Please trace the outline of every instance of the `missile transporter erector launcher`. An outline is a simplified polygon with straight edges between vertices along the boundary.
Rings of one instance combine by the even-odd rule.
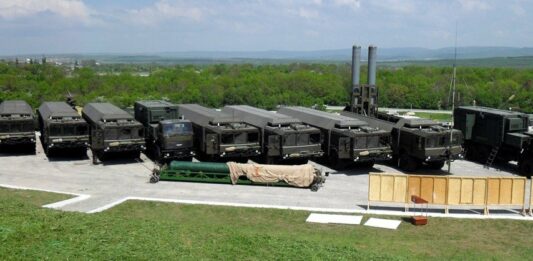
[[[46,154],[50,156],[53,151],[63,150],[67,149],[76,151],[80,154],[85,153],[89,142],[89,136],[88,125],[81,115],[65,102],[45,102],[37,109],[39,127],[41,134],[41,140],[43,148]]]
[[[320,130],[316,128],[303,123],[300,119],[281,113],[273,112],[245,105],[233,105],[223,107],[223,112],[241,119],[245,122],[259,128],[261,134],[260,138],[264,162],[271,164],[285,160],[302,160],[306,161],[313,158],[318,158],[323,156],[322,145],[322,135]]]
[[[5,101],[0,104],[0,145],[6,145],[21,146],[35,152],[35,143],[36,139],[35,134],[35,119],[33,110],[27,102],[15,100],[16,101]]]
[[[334,165],[342,167],[354,162],[359,163],[363,166],[370,167],[377,161],[383,161],[392,159],[392,153],[390,145],[390,132],[369,126],[366,122],[356,119],[340,115],[303,107],[281,107],[279,112],[299,119],[305,123],[318,128],[322,131],[324,139],[323,146],[323,150],[331,165]]]
[[[123,110],[109,103],[89,103],[83,107],[82,115],[89,125],[90,134],[89,139],[90,148],[93,154],[93,164],[96,164],[98,159],[102,160],[107,153],[120,153],[129,154],[134,157],[140,157],[140,152],[145,149],[144,127],[129,114]]]
[[[391,132],[391,146],[393,154],[393,161],[395,165],[407,171],[415,171],[420,165],[425,164],[436,169],[441,169],[447,161],[449,163],[454,160],[462,157],[462,133],[458,130],[445,127],[441,124],[431,120],[423,119],[416,117],[405,117],[378,112],[378,91],[375,84],[376,76],[376,47],[372,46],[369,47],[368,70],[368,84],[359,84],[359,67],[360,47],[354,46],[353,48],[352,77],[352,88],[350,105],[346,107],[342,115],[358,119],[366,122],[371,126]]]
[[[205,159],[216,160],[232,159],[237,160],[246,160],[247,158],[259,156],[261,153],[261,149],[259,141],[259,130],[255,127],[245,123],[241,119],[217,110],[205,107],[195,104],[179,104],[179,115],[192,122],[194,137],[194,144],[197,155]]]
[[[193,148],[193,131],[191,121],[179,118],[178,105],[165,101],[139,101],[134,103],[135,119],[145,126],[145,133],[147,152],[154,160],[161,162],[169,162],[173,160],[181,160],[190,161],[194,155]]]
[[[465,139],[464,145],[467,159],[482,162],[489,168],[494,162],[498,161],[503,163],[516,160],[521,174],[530,177],[533,173],[533,132],[529,130],[529,118],[527,114],[511,111],[481,107],[465,106],[454,109],[454,125],[463,132]]]

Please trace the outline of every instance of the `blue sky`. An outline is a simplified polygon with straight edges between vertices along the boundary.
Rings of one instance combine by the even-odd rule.
[[[32,54],[103,52],[131,53],[177,51],[250,51],[273,50],[314,50],[348,48],[354,43],[365,46],[371,43],[380,47],[417,47],[436,48],[453,46],[456,20],[458,24],[458,46],[500,46],[533,47],[533,0],[360,0],[221,0],[217,1],[201,0],[143,0],[139,1],[109,0],[0,0],[0,55]]]

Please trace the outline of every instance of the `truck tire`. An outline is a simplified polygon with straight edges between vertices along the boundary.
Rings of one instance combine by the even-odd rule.
[[[438,161],[436,162],[432,162],[428,163],[429,167],[432,169],[439,170],[443,168],[445,164],[445,161]]]
[[[399,168],[405,171],[412,172],[417,170],[418,166],[418,162],[415,158],[411,156],[406,153],[402,153],[400,156],[399,163]]]

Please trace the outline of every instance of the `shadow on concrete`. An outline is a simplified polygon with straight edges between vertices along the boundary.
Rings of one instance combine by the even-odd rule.
[[[3,144],[5,145],[0,145],[0,156],[2,157],[17,156],[21,156],[36,155],[36,148],[35,144],[14,145],[7,145]]]
[[[61,149],[63,150],[50,151],[47,156],[48,160],[48,161],[52,162],[65,161],[80,161],[90,159],[87,155],[87,150],[75,149]]]

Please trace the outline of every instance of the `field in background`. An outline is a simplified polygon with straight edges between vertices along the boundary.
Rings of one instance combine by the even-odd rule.
[[[396,231],[357,226],[310,224],[304,222],[310,212],[262,209],[203,206],[148,202],[127,202],[107,211],[96,214],[72,213],[40,208],[44,204],[64,199],[68,196],[40,192],[0,189],[0,240],[2,244],[0,251],[0,259],[144,259],[275,259],[279,260],[338,259],[344,260],[365,259],[426,259],[430,258],[447,259],[479,259],[522,260],[529,259],[533,253],[532,222],[501,220],[463,220],[431,218],[428,226],[416,227],[404,222]]]

